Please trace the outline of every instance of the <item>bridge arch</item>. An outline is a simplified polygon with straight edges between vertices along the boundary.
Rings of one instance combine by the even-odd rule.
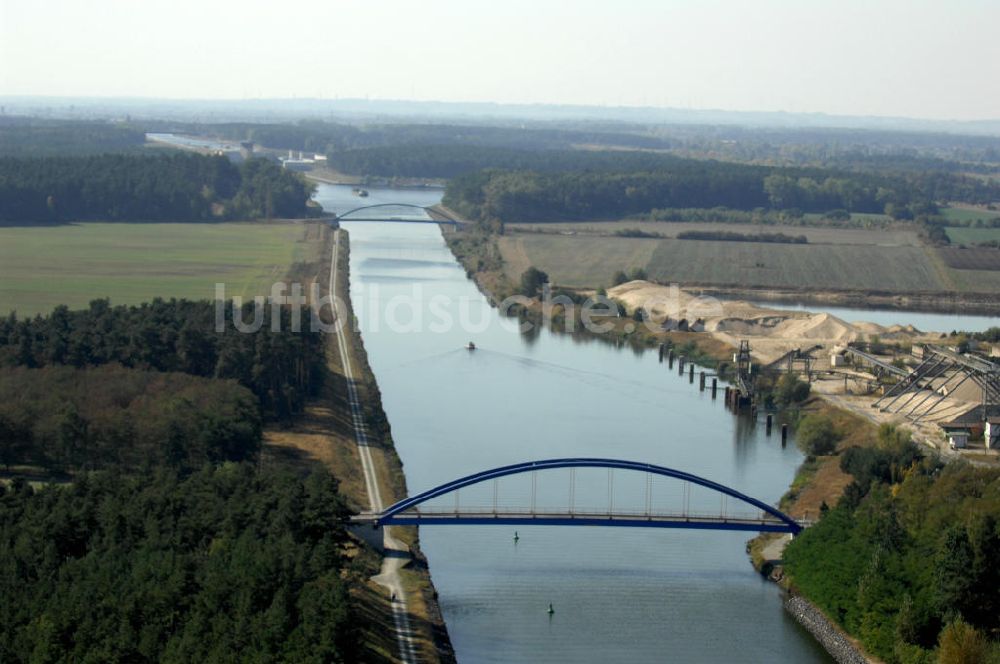
[[[380,219],[371,219],[359,218],[354,219],[346,218],[353,213],[380,208],[408,208],[421,210],[426,213],[431,210],[430,206],[424,206],[406,203],[380,203],[361,206],[336,215],[337,219],[343,221],[364,221],[368,220],[387,221],[391,219],[378,218]],[[434,210],[437,215],[447,217],[443,220],[431,220],[435,223],[456,224],[460,223],[439,210]],[[421,220],[407,220],[403,219],[399,221],[423,221]]]
[[[389,507],[377,518],[381,524],[391,524],[395,518],[425,502],[468,486],[507,476],[529,473],[534,471],[567,468],[598,468],[631,470],[686,481],[715,491],[753,506],[780,522],[780,530],[795,533],[801,531],[802,525],[773,506],[726,486],[690,473],[658,465],[609,458],[561,458],[519,463],[482,471],[451,481],[408,498],[401,500]]]

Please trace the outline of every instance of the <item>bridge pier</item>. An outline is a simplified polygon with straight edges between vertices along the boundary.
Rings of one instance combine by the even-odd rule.
[[[380,553],[384,553],[384,539],[382,526],[373,524],[375,523],[363,523],[348,526],[348,530]]]

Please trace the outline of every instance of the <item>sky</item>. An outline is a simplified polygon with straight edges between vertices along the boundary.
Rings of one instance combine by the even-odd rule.
[[[0,95],[136,97],[203,99],[268,98],[353,98],[567,104],[797,112],[967,120],[1000,118],[1000,0],[653,0],[402,0],[264,0],[0,0]]]

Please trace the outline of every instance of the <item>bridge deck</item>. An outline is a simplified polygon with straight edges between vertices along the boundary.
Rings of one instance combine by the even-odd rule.
[[[490,510],[463,509],[459,511],[449,510],[431,511],[425,510],[402,513],[383,518],[381,514],[366,512],[353,516],[351,522],[360,524],[383,525],[554,525],[680,528],[730,530],[761,532],[797,532],[796,528],[778,519],[749,514],[725,515],[710,513],[665,514],[661,513],[578,511],[571,512],[518,510],[514,509]]]

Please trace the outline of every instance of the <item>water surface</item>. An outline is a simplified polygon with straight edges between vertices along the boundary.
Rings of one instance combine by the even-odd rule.
[[[412,494],[475,471],[526,460],[570,456],[604,456],[654,463],[702,475],[772,503],[785,491],[802,457],[796,448],[727,413],[720,403],[656,361],[656,356],[544,331],[528,336],[509,330],[453,259],[434,225],[345,223],[351,237],[352,300]],[[421,538],[459,662],[721,662],[826,662],[829,658],[782,609],[780,590],[753,572],[744,549],[748,534],[624,528],[521,527],[516,545],[510,527],[423,527]],[[574,506],[581,509],[608,505],[610,479],[605,471],[578,472]],[[618,506],[641,504],[645,491],[645,475],[617,473],[610,493]],[[554,471],[538,481],[538,504],[569,505],[568,472]],[[679,486],[663,479],[652,488],[657,509],[682,504]],[[524,477],[499,484],[499,503],[523,502],[529,490]],[[690,495],[691,506],[708,511],[722,509],[717,495],[704,491]],[[462,505],[485,505],[492,500],[492,487],[461,492]],[[322,186],[318,198],[329,210],[344,194]],[[462,348],[471,339],[480,347],[473,353]]]

